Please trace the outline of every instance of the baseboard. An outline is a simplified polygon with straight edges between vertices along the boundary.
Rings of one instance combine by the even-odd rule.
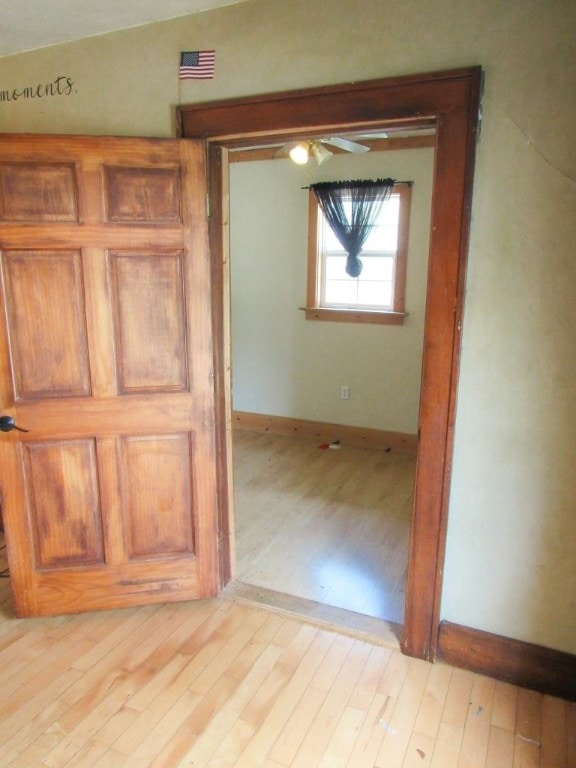
[[[323,443],[329,443],[338,440],[343,444],[382,450],[392,450],[399,453],[415,455],[417,451],[417,435],[393,432],[360,427],[354,427],[293,418],[238,411],[234,411],[232,421],[234,428],[267,433],[317,439]]]
[[[576,656],[563,652],[508,638],[449,622],[443,621],[440,625],[437,659],[447,663],[524,687],[576,702]]]

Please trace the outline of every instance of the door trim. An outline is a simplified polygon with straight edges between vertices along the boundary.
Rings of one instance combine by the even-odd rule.
[[[276,143],[282,139],[328,132],[426,123],[436,126],[436,135],[430,244],[419,426],[420,432],[411,533],[402,650],[410,656],[433,660],[437,650],[451,472],[464,295],[464,285],[469,233],[474,163],[482,74],[480,66],[462,69],[353,83],[182,106],[177,109],[178,130],[181,137],[207,139],[210,164],[209,182],[212,210],[210,230],[214,285],[215,381],[218,388],[220,517],[222,542],[220,571],[223,586],[231,575],[230,482],[230,403],[227,287],[228,255],[224,230],[227,220],[227,149],[257,144]]]

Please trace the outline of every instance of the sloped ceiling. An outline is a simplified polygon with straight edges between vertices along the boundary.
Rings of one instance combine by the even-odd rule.
[[[21,52],[163,20],[247,1],[243,0],[0,0],[0,56]]]

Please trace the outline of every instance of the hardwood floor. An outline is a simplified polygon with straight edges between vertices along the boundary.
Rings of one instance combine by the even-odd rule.
[[[0,705],[0,765],[4,768],[319,768],[568,768],[576,767],[576,705],[440,664],[433,665],[403,656],[395,645],[372,643],[226,598],[50,618],[18,620],[13,614],[8,579],[0,579],[0,663],[3,696]]]
[[[403,617],[415,465],[415,456],[343,445],[338,449],[319,449],[319,441],[238,430],[234,434],[235,506],[237,561],[237,579],[245,583],[401,624]]]

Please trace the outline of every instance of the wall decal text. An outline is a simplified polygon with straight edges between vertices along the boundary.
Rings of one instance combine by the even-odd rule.
[[[68,96],[75,92],[73,79],[65,75],[60,75],[51,82],[47,83],[42,83],[27,87],[10,89],[0,89],[0,102],[7,102],[18,101],[24,99],[39,99],[57,96]]]

